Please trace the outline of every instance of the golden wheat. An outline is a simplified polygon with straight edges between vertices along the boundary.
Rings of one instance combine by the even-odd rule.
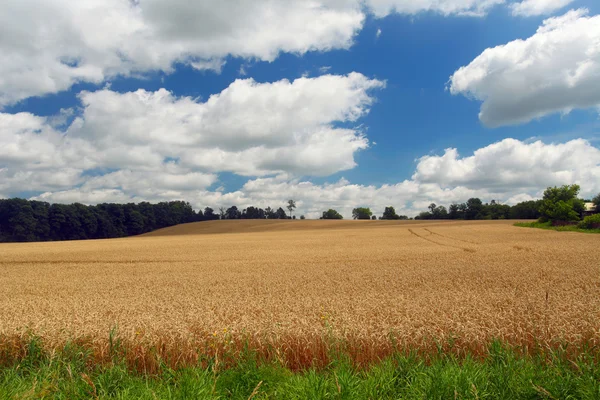
[[[368,362],[398,348],[426,348],[435,343],[452,341],[470,349],[483,348],[494,338],[522,346],[560,341],[576,345],[598,344],[600,337],[600,262],[597,249],[600,239],[595,235],[517,228],[507,221],[470,222],[384,221],[217,221],[177,226],[140,237],[110,240],[0,245],[0,335],[6,339],[30,330],[43,337],[50,346],[78,337],[102,345],[113,327],[128,344],[159,345],[170,358],[197,360],[199,351],[176,355],[184,349],[200,349],[207,352],[226,351],[229,346],[239,348],[242,341],[270,356],[298,366],[325,357],[332,340],[339,340],[354,357]]]

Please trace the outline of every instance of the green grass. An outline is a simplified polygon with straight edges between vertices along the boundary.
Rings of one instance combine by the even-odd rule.
[[[589,233],[600,233],[600,229],[582,229],[577,227],[577,225],[557,226],[552,226],[550,222],[540,223],[542,222],[522,222],[516,223],[513,225],[520,227],[534,228],[545,229],[549,230],[574,232]]]
[[[600,366],[597,362],[600,355],[597,349],[592,349],[574,358],[568,357],[565,351],[548,351],[521,357],[512,349],[499,343],[492,344],[486,357],[478,360],[468,356],[460,358],[442,353],[425,360],[416,356],[397,355],[367,369],[356,369],[341,356],[324,369],[293,372],[277,364],[258,362],[251,356],[238,360],[238,364],[223,370],[214,362],[205,367],[191,367],[173,370],[164,366],[158,374],[151,376],[129,370],[124,363],[117,360],[108,365],[100,366],[93,363],[84,349],[71,346],[53,354],[46,352],[33,343],[24,357],[0,368],[0,399],[87,399],[91,398],[108,399],[330,399],[600,399]]]

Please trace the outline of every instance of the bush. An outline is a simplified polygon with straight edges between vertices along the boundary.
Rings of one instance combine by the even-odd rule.
[[[597,214],[586,217],[585,217],[583,221],[579,223],[578,227],[582,229],[600,229],[600,214]]]

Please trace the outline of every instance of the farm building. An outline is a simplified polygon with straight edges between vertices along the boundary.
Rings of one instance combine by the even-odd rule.
[[[597,213],[596,207],[594,203],[590,202],[586,202],[584,207],[583,216],[584,217]]]

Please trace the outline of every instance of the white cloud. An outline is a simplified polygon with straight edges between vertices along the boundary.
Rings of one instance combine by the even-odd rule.
[[[484,124],[493,127],[502,125],[522,123],[554,113],[567,113],[573,109],[600,107],[600,16],[587,17],[587,10],[573,10],[562,16],[547,19],[532,37],[525,40],[516,40],[504,45],[487,49],[468,65],[460,68],[450,79],[450,91],[454,94],[463,94],[483,102],[479,117]]]
[[[114,76],[138,76],[151,71],[173,72],[176,63],[184,63],[198,69],[220,71],[228,56],[254,60],[273,61],[281,52],[303,54],[307,52],[349,48],[362,27],[368,12],[382,18],[391,13],[414,14],[426,11],[449,15],[483,15],[493,6],[505,0],[296,0],[290,1],[268,0],[233,0],[224,2],[176,0],[169,1],[159,0],[4,0],[0,9],[0,107],[31,97],[60,92],[79,82],[101,84]]]
[[[493,7],[500,4],[504,4],[505,0],[366,0],[365,3],[377,17],[383,17],[392,13],[407,14],[412,15],[427,11],[447,15],[483,16]]]
[[[542,15],[548,15],[567,6],[575,0],[524,0],[517,3],[513,3],[510,7],[514,16],[522,16],[526,17]]]
[[[557,144],[545,144],[540,141],[527,143],[512,139],[505,139],[499,142],[477,150],[472,156],[461,158],[456,149],[447,149],[442,156],[424,156],[419,161],[413,179],[425,183],[436,183],[446,187],[465,186],[498,192],[519,191],[530,193],[545,187],[569,183],[580,183],[587,194],[600,190],[600,150],[583,139],[579,139]]]
[[[79,188],[46,194],[37,197],[49,201],[70,202],[74,201],[101,202],[110,198],[114,201],[128,201],[182,199],[188,200],[197,208],[209,206],[215,208],[236,205],[242,209],[252,205],[262,207],[281,207],[290,197],[297,201],[297,215],[303,214],[310,218],[318,218],[324,210],[331,208],[337,209],[347,218],[351,218],[352,208],[359,206],[368,206],[379,216],[386,206],[394,206],[398,213],[412,216],[425,209],[432,202],[447,206],[453,202],[463,202],[472,197],[478,197],[485,201],[495,200],[511,204],[540,197],[546,186],[576,183],[582,185],[582,195],[588,197],[600,191],[600,150],[581,139],[559,144],[527,143],[512,139],[506,139],[475,151],[468,157],[459,157],[456,149],[449,149],[441,156],[426,156],[419,159],[413,177],[398,183],[380,186],[353,184],[343,178],[335,183],[317,184],[284,175],[251,179],[241,189],[231,192],[220,190],[212,191],[190,187],[181,187],[179,191],[163,189],[144,193],[136,190],[113,189],[119,182],[99,185],[88,183]],[[99,179],[104,182],[111,182],[114,178]]]
[[[170,191],[175,194],[207,188],[217,180],[215,173],[230,172],[247,176],[287,173],[293,175],[325,176],[355,167],[354,154],[368,147],[368,141],[359,128],[338,128],[337,123],[352,124],[369,112],[374,100],[370,91],[383,88],[386,82],[369,79],[357,72],[344,76],[330,75],[269,83],[258,83],[250,79],[235,81],[226,89],[203,102],[187,97],[177,97],[165,90],[118,93],[107,89],[79,94],[83,112],[62,132],[54,128],[57,117],[45,118],[26,113],[0,115],[0,192],[17,193],[23,191],[55,191],[76,189],[87,192],[118,188],[128,193],[149,198],[157,198]],[[62,111],[59,119],[71,115],[69,111]]]
[[[333,126],[337,122],[354,122],[366,114],[374,101],[369,91],[385,87],[385,82],[369,79],[357,72],[344,76],[327,75],[314,78],[301,78],[292,82],[285,80],[272,83],[258,83],[251,79],[237,80],[219,94],[213,95],[203,103],[187,97],[179,98],[164,89],[153,92],[141,90],[123,94],[107,90],[83,92],[80,96],[84,108],[83,115],[75,120],[67,132],[69,136],[93,144],[94,152],[88,156],[94,160],[97,167],[147,167],[159,163],[166,158],[178,158],[183,166],[214,172],[228,171],[243,175],[259,175],[288,172],[300,175],[327,175],[354,167],[354,153],[368,147],[368,140],[357,129],[344,129]]]
[[[38,96],[67,89],[76,82],[100,83],[111,76],[136,74],[156,70],[170,72],[176,62],[188,63],[198,69],[221,70],[225,56],[231,56],[271,61],[281,52],[299,53],[348,48],[364,20],[364,15],[353,1],[330,7],[320,1],[250,1],[242,0],[223,2],[175,0],[167,2],[160,0],[146,0],[139,2],[127,0],[4,0],[0,12],[0,107],[32,96]]]
[[[382,32],[382,31],[379,27],[376,32],[376,37],[377,39],[381,36]]]

